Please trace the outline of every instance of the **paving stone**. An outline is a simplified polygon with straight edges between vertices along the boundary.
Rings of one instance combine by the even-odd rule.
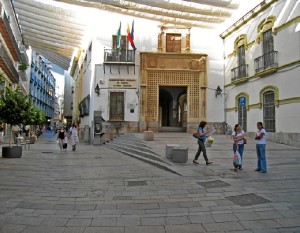
[[[123,233],[125,232],[125,228],[123,227],[86,227],[84,233]]]
[[[193,224],[196,223],[194,224],[201,223],[214,223],[215,221],[212,217],[212,216],[208,214],[205,214],[201,215],[190,215],[188,216],[192,224],[193,222]]]
[[[238,221],[238,219],[232,214],[212,214],[212,216],[216,222],[231,222]]]
[[[90,226],[90,225],[92,221],[92,219],[88,219],[84,218],[84,219],[77,218],[75,219],[74,217],[73,219],[69,219],[69,220],[66,225],[67,226],[77,226],[81,227]]]
[[[28,225],[40,225],[41,223],[44,219],[42,218],[33,217],[21,216],[7,216],[2,219],[2,221],[6,224],[11,224]],[[1,221],[0,224],[1,226]]]
[[[165,227],[166,233],[194,233],[207,232],[201,224],[188,224],[186,225],[168,225]]]
[[[185,224],[189,224],[191,223],[190,219],[186,216],[182,216],[178,217],[165,217],[166,224],[169,225],[176,225]]]
[[[69,219],[69,218],[53,217],[48,217],[50,218],[46,218],[41,224],[41,225],[50,226],[65,226]]]
[[[108,217],[97,217],[92,220],[91,226],[116,226],[116,222],[117,220],[116,218]]]
[[[65,231],[62,233],[83,233],[85,229],[85,227],[66,227]]]
[[[96,208],[96,204],[77,204],[74,209],[77,210],[94,210]]]
[[[240,221],[241,224],[247,229],[262,229],[275,228],[279,228],[280,226],[276,221],[272,220],[257,220],[253,221]]]
[[[226,222],[224,223],[203,223],[202,225],[204,226],[205,230],[209,232],[220,231],[237,231],[244,230],[244,227],[238,222]]]
[[[62,217],[66,217],[71,218],[78,214],[79,211],[75,210],[59,210],[54,214],[57,216]]]
[[[276,219],[276,220],[281,226],[288,227],[300,227],[300,216],[292,218],[284,218]]]
[[[0,227],[0,233],[20,233],[27,227],[24,225],[16,225],[10,224],[12,225],[8,224],[1,224]]]
[[[165,219],[162,217],[142,217],[141,220],[141,224],[144,225],[166,225]]]
[[[63,233],[65,229],[64,227],[56,227],[40,226],[29,226],[23,231],[21,232],[24,233]]]
[[[126,226],[125,229],[125,233],[134,233],[132,232],[137,233],[165,233],[165,230],[163,226]]]
[[[117,218],[117,224],[115,225],[120,226],[137,226],[141,225],[141,219],[140,217],[124,216],[126,217]]]

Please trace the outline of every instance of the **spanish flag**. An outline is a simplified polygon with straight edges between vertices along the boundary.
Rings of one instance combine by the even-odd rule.
[[[131,46],[135,51],[136,49],[134,42],[134,20],[132,23],[132,27],[130,32],[130,27],[128,23],[127,24],[127,33],[128,41],[130,42]]]

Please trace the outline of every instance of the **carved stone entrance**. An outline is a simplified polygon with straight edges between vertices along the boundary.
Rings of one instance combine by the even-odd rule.
[[[141,92],[140,99],[140,130],[151,130],[157,132],[160,124],[159,113],[159,93],[160,87],[166,86],[177,87],[186,87],[186,105],[187,109],[186,114],[186,126],[188,132],[192,132],[196,128],[200,120],[205,120],[206,116],[206,59],[207,55],[202,54],[168,53],[157,53],[141,52],[141,73],[140,88]]]

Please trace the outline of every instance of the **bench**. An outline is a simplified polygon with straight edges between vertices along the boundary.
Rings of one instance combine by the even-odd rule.
[[[30,147],[31,141],[27,139],[26,139],[23,137],[17,137],[17,144],[18,146],[22,146],[22,147],[24,146],[26,150],[26,145],[28,150],[30,149]]]

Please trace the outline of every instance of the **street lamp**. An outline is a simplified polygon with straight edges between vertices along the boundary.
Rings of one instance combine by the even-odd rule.
[[[97,84],[95,88],[95,92],[99,97],[100,93],[100,89],[98,83]]]
[[[216,94],[215,92],[216,96],[217,98],[217,96],[222,94],[222,90],[219,85],[216,90]]]

